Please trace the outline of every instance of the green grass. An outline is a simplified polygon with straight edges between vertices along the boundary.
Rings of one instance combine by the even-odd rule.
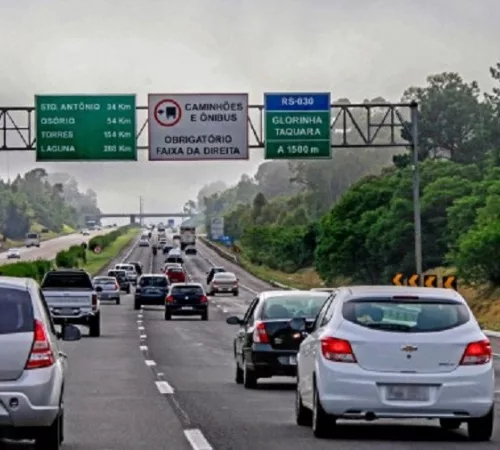
[[[83,269],[87,271],[93,276],[97,275],[104,267],[135,239],[136,239],[138,233],[137,228],[132,228],[124,234],[116,239],[111,245],[99,254],[96,254],[92,252],[87,252],[87,263],[82,266]]]

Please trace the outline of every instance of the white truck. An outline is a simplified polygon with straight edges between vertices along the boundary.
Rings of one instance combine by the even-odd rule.
[[[190,254],[191,253],[195,254],[196,252],[195,246],[196,242],[196,227],[192,226],[184,226],[180,225],[180,231],[181,251],[184,251],[189,246],[191,250]]]
[[[40,240],[41,242],[40,235],[37,233],[31,232],[26,234],[25,239],[25,245],[27,248],[32,247],[40,247]]]

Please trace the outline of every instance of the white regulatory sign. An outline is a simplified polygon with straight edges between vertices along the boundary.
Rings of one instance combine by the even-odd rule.
[[[149,147],[149,161],[156,161],[227,160],[249,160],[248,141],[248,94],[149,94],[148,99]]]

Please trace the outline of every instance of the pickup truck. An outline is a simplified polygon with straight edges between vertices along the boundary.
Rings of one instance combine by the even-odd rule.
[[[100,303],[97,293],[94,289],[90,275],[86,271],[75,269],[61,269],[47,272],[42,280],[41,287],[44,296],[55,324],[68,324],[82,325],[89,328],[89,335],[92,337],[100,337]]]

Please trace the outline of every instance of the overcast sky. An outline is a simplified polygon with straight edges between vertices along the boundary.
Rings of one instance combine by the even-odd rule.
[[[176,92],[248,92],[253,103],[261,103],[264,91],[331,91],[333,99],[347,97],[355,101],[381,96],[397,101],[405,88],[413,84],[423,84],[428,73],[457,70],[467,79],[476,79],[486,90],[491,86],[487,68],[498,60],[500,0],[159,0],[0,0],[0,106],[32,106],[35,93],[136,93],[139,104],[146,105],[147,93]],[[98,193],[99,205],[105,212],[127,211],[138,208],[138,196],[143,195],[145,211],[177,210],[205,184],[218,179],[234,183],[244,171],[253,174],[262,159],[262,150],[252,150],[251,160],[242,162],[147,162],[145,152],[141,152],[140,163],[110,163],[36,164],[34,152],[0,152],[0,175],[7,178],[40,165],[50,171],[65,171],[74,175],[83,188],[91,187]]]

